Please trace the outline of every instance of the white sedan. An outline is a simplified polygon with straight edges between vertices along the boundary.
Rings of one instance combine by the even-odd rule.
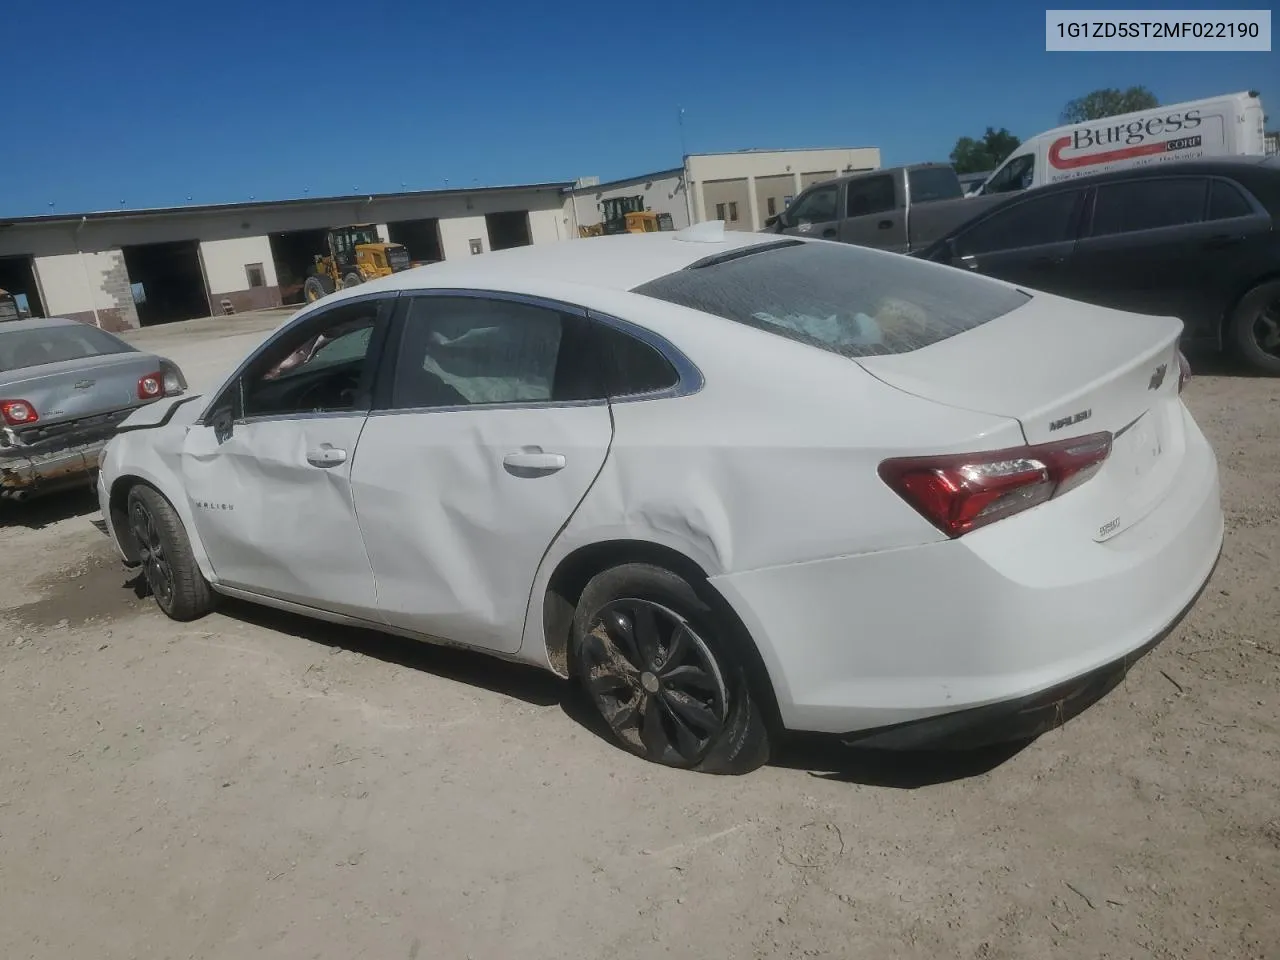
[[[655,762],[712,772],[744,772],[764,762],[783,731],[817,731],[875,747],[966,745],[1037,735],[1096,699],[1189,608],[1213,570],[1224,536],[1216,458],[1179,396],[1189,373],[1178,347],[1180,321],[1097,308],[894,254],[825,241],[728,232],[715,222],[679,232],[620,236],[527,247],[414,269],[337,294],[297,313],[209,395],[161,401],[133,415],[104,452],[98,484],[103,516],[125,562],[140,566],[162,611],[180,621],[204,616],[220,594],[525,662],[579,681],[622,746]]]

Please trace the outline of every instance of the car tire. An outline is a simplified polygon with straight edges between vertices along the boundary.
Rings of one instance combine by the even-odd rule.
[[[303,285],[304,299],[307,303],[313,303],[332,292],[333,283],[328,277],[318,274],[314,274],[306,278]]]
[[[1257,372],[1275,376],[1280,375],[1280,279],[1262,283],[1254,287],[1243,296],[1232,313],[1228,328],[1228,339],[1237,356]]]
[[[762,766],[769,758],[768,727],[751,690],[742,659],[736,652],[733,627],[722,622],[689,582],[665,568],[635,562],[614,567],[594,576],[583,590],[574,615],[571,640],[571,670],[620,746],[652,762],[711,774],[743,774]]]
[[[137,546],[146,585],[162,611],[171,619],[182,622],[196,620],[212,611],[216,597],[196,562],[183,523],[170,503],[154,488],[140,483],[130,489],[127,500],[128,529]]]

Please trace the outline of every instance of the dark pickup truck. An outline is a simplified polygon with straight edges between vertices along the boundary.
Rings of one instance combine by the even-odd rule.
[[[944,164],[916,164],[845,176],[813,185],[796,197],[786,210],[766,222],[765,231],[810,236],[905,253],[923,249],[939,237],[1003,199],[1000,195],[965,198],[959,178],[952,167]]]

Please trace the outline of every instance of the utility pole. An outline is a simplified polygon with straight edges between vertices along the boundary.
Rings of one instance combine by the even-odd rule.
[[[691,226],[694,222],[693,204],[691,193],[691,184],[689,175],[687,147],[685,137],[684,119],[685,111],[681,105],[678,114],[678,121],[682,158],[682,179],[688,222]]]

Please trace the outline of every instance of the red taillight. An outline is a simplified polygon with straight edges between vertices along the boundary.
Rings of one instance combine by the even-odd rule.
[[[162,371],[157,371],[140,378],[137,385],[137,395],[139,399],[144,400],[156,399],[162,397],[165,391],[164,384],[164,375]]]
[[[1042,503],[1073,489],[1095,475],[1111,452],[1112,434],[1104,432],[1052,443],[978,453],[890,459],[880,464],[879,473],[884,481],[935,526],[953,538]]]
[[[0,400],[0,415],[6,424],[13,426],[23,426],[38,422],[39,417],[35,409],[29,402],[19,399]]]
[[[1189,362],[1180,349],[1177,354],[1179,369],[1178,391],[1181,394],[1192,377],[1192,370]]]

